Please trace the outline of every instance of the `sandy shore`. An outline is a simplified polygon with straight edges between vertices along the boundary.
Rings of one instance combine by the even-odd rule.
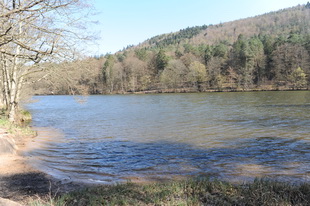
[[[15,154],[10,154],[0,155],[0,198],[12,200],[17,202],[23,205],[27,205],[27,203],[31,200],[39,198],[43,199],[70,191],[82,187],[80,184],[78,185],[71,182],[63,182],[54,178],[53,177],[38,170],[32,167],[29,163],[31,161],[30,157],[23,155],[27,150],[29,148],[28,145],[35,141],[35,137],[28,136],[24,137],[18,136],[12,136],[15,140],[18,149]],[[1,206],[1,199],[0,204]]]

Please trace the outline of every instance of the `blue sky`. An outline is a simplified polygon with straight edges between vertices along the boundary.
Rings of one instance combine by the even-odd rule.
[[[92,49],[94,55],[110,53],[114,53],[122,49],[128,45],[135,45],[147,39],[160,34],[174,32],[188,27],[222,23],[248,17],[250,17],[285,8],[307,3],[307,0],[92,0],[98,13],[94,18],[99,21],[98,25],[94,27],[100,34],[100,39],[97,47]]]

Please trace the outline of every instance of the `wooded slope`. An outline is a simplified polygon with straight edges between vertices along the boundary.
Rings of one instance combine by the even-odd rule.
[[[216,25],[190,27],[174,33],[159,35],[149,39],[136,46],[129,46],[125,49],[116,53],[94,58],[89,58],[81,62],[65,63],[53,66],[57,68],[56,73],[59,78],[51,75],[35,84],[34,89],[36,94],[48,94],[89,93],[93,94],[102,93],[151,92],[174,92],[240,90],[304,89],[309,88],[310,82],[310,3],[254,17],[224,23]]]

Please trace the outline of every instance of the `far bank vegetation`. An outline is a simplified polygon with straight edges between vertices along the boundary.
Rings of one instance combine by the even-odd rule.
[[[97,57],[88,58],[82,61],[67,62],[58,64],[43,65],[55,68],[52,73],[48,73],[31,87],[34,94],[100,94],[138,92],[144,93],[153,92],[189,92],[267,90],[292,90],[309,89],[310,79],[310,3],[254,17],[216,25],[190,27],[174,33],[160,35],[152,38],[136,46],[130,46],[114,54],[108,54]]]

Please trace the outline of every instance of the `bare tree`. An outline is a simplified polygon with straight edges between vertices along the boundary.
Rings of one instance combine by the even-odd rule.
[[[188,69],[183,63],[181,60],[170,60],[167,67],[164,70],[161,74],[160,81],[168,88],[177,88],[181,86],[181,85],[184,86],[184,84],[186,81],[186,76],[188,73]]]
[[[15,0],[11,1],[7,0],[0,0],[0,22],[3,25],[0,30],[0,55],[2,79],[3,103],[10,121],[14,122],[17,118],[17,112],[19,108],[20,97],[26,75],[46,69],[39,65],[43,62],[58,62],[66,60],[69,61],[75,59],[77,54],[77,45],[80,41],[89,39],[85,32],[86,28],[81,24],[84,20],[89,11],[86,7],[86,2],[81,0]]]

